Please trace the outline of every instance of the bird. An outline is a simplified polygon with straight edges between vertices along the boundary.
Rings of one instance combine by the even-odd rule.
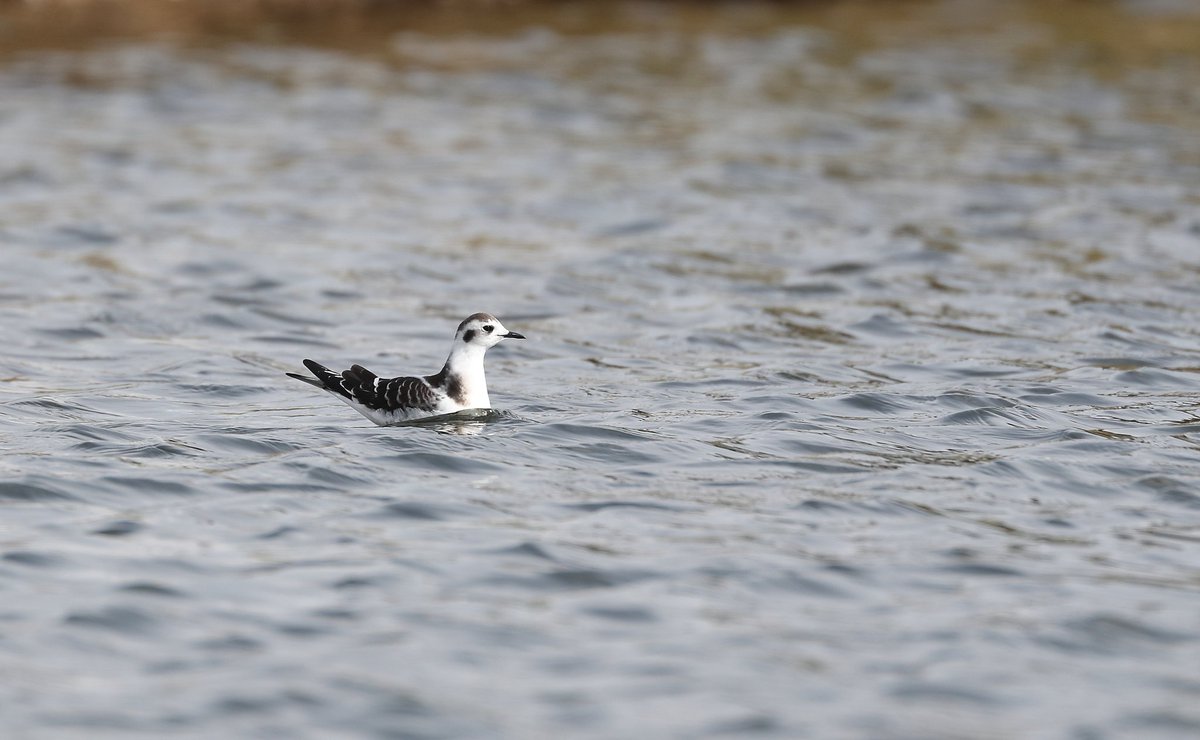
[[[487,313],[473,313],[458,325],[448,358],[439,372],[429,376],[383,378],[357,364],[339,373],[309,359],[302,360],[312,377],[290,372],[286,375],[331,393],[376,424],[382,426],[397,424],[473,409],[491,409],[484,371],[484,357],[487,350],[505,339],[526,339],[522,334],[507,330],[495,316]]]

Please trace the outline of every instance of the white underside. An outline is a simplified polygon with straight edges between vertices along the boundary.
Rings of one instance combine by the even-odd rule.
[[[376,424],[382,426],[398,424],[431,417],[454,413],[473,408],[490,408],[458,404],[448,397],[444,398],[431,412],[416,408],[399,409],[394,411],[389,411],[368,408],[356,400],[348,399],[338,393],[330,393]]]

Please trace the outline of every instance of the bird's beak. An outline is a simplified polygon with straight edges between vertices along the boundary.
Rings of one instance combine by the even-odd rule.
[[[514,332],[509,332],[501,336],[504,338],[519,339],[525,339],[524,335]]]

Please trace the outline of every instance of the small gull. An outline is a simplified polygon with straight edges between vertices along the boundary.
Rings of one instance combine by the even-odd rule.
[[[491,314],[477,312],[459,323],[451,351],[443,367],[437,374],[421,377],[405,377],[383,378],[357,364],[339,374],[307,358],[302,362],[315,378],[293,373],[287,375],[331,393],[378,425],[395,424],[472,409],[491,409],[484,371],[484,357],[487,350],[504,339],[524,339],[524,335],[509,331]]]

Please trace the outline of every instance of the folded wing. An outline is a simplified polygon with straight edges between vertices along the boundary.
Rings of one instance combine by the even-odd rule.
[[[412,377],[381,378],[358,364],[339,374],[313,361],[305,359],[304,364],[320,382],[324,389],[361,404],[368,409],[384,411],[398,411],[415,409],[427,412],[434,412],[440,397],[423,378]]]

